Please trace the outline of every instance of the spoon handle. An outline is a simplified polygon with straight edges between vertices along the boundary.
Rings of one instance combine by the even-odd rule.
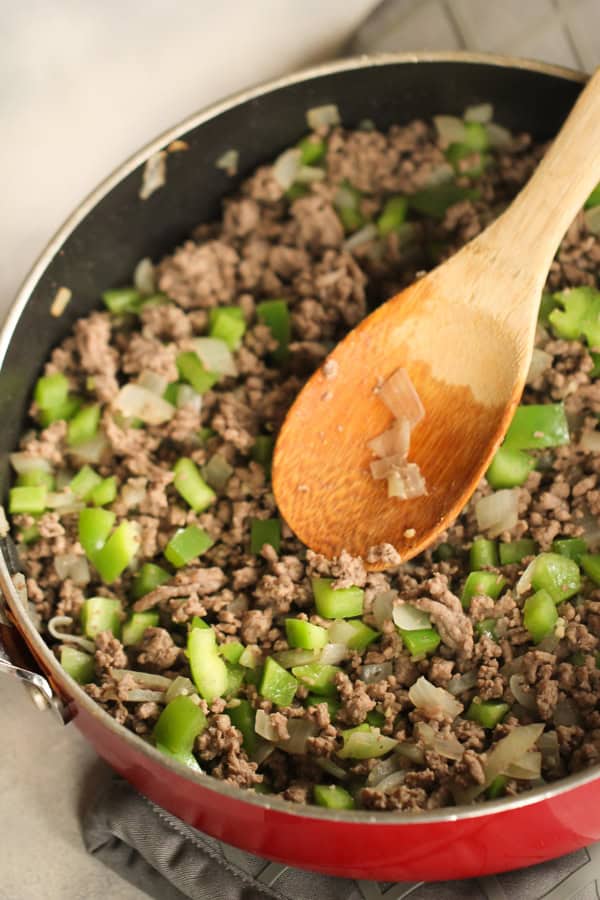
[[[488,248],[509,251],[512,268],[521,267],[544,280],[559,245],[569,226],[600,178],[600,68],[594,72],[538,168],[507,211],[488,230]]]

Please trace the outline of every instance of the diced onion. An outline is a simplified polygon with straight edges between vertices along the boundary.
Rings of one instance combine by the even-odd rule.
[[[392,773],[378,782],[376,789],[384,793],[390,793],[401,784],[404,782],[406,776],[406,772],[402,770],[399,770]]]
[[[271,722],[268,714],[263,709],[259,709],[256,711],[255,722],[255,732],[266,740],[272,742],[276,742],[278,739],[278,732]]]
[[[454,696],[458,696],[467,690],[469,690],[475,686],[477,682],[477,674],[475,670],[473,670],[458,676],[452,677],[446,686],[446,689]]]
[[[314,760],[318,766],[333,777],[341,780],[347,777],[346,771],[341,767],[328,758],[322,757],[318,757]]]
[[[262,653],[258,647],[254,646],[246,646],[238,661],[239,665],[244,667],[253,669],[261,665],[262,659]],[[293,663],[294,666],[297,663]]]
[[[425,186],[428,187],[434,187],[453,179],[455,174],[452,166],[447,163],[443,163],[431,170],[427,178]]]
[[[396,626],[404,630],[410,631],[429,628],[431,626],[431,622],[429,614],[407,603],[403,602],[394,606],[392,617]]]
[[[372,477],[376,480],[381,480],[386,478],[391,474],[400,469],[406,466],[406,458],[405,454],[400,455],[396,455],[375,460],[369,464]]]
[[[393,671],[393,667],[392,663],[387,661],[383,663],[367,664],[362,666],[359,670],[360,678],[367,684],[371,684],[376,683],[386,678],[391,675]]]
[[[289,189],[295,181],[300,170],[301,164],[301,150],[297,148],[292,148],[283,152],[274,162],[272,172],[274,178],[284,191]]]
[[[381,781],[399,769],[398,762],[395,756],[391,756],[376,763],[370,771],[366,780],[366,785],[373,788],[377,787]]]
[[[272,658],[282,667],[288,669],[297,666],[305,665],[314,662],[319,658],[319,654],[315,651],[311,650],[297,648],[288,650],[280,651],[274,654]]]
[[[396,497],[402,500],[415,498],[427,494],[426,484],[418,465],[415,463],[406,463],[402,468],[396,469],[389,474],[387,478],[388,490],[388,497]]]
[[[307,743],[308,739],[315,736],[318,730],[316,724],[310,719],[290,719],[287,724],[290,737],[288,740],[278,742],[278,748],[288,753],[302,755],[307,753]]]
[[[133,278],[133,282],[136,289],[140,294],[147,296],[154,294],[156,291],[156,286],[154,265],[149,257],[145,257],[139,261],[135,268]]]
[[[159,425],[171,419],[175,411],[173,405],[140,385],[129,383],[122,387],[113,402],[115,408],[129,418],[135,417],[150,425]]]
[[[526,381],[529,386],[534,382],[549,369],[552,364],[552,355],[538,348],[534,348],[532,356],[531,362]]]
[[[424,750],[413,742],[405,742],[399,743],[396,751],[398,755],[418,765],[425,764]]]
[[[263,739],[259,738],[259,745],[253,753],[251,758],[259,767],[271,755],[275,748],[275,746],[272,742],[266,741]]]
[[[54,639],[63,643],[69,643],[80,647],[85,651],[93,654],[96,648],[94,642],[80,635],[71,634],[67,632],[62,631],[62,627],[67,628],[71,627],[73,623],[73,619],[68,616],[55,616],[49,620],[47,626],[48,632]]]
[[[328,627],[328,637],[330,642],[336,644],[341,644],[346,646],[351,639],[356,636],[356,630],[346,621],[341,619],[337,619]]]
[[[344,251],[349,252],[358,247],[378,237],[378,231],[376,225],[372,223],[368,223],[345,240],[342,246]]]
[[[600,452],[600,431],[586,429],[582,432],[579,444],[579,449],[589,452],[596,453]]]
[[[504,770],[503,774],[511,778],[526,780],[533,780],[541,776],[542,753],[538,751],[529,751],[520,758],[512,763]]]
[[[69,450],[71,455],[81,462],[93,464],[101,461],[108,446],[108,441],[103,431],[99,430],[96,435],[87,441],[79,444]]]
[[[222,375],[237,376],[237,369],[232,354],[225,342],[217,338],[204,337],[196,338],[192,341],[193,348],[207,370]]]
[[[202,409],[203,400],[202,399],[202,395],[197,393],[191,385],[186,384],[182,384],[177,387],[176,402],[177,408],[190,407],[199,413]]]
[[[170,684],[165,693],[165,698],[168,703],[177,696],[189,696],[197,693],[195,686],[189,678],[182,676],[177,676]]]
[[[324,169],[314,166],[301,166],[297,174],[296,179],[297,182],[307,184],[317,181],[323,180],[325,177],[325,173]]]
[[[153,193],[165,184],[166,180],[166,161],[167,155],[166,151],[162,150],[149,157],[144,167],[142,175],[142,184],[139,191],[139,198],[146,201]]]
[[[0,537],[6,537],[10,531],[10,525],[8,521],[4,507],[0,505]]]
[[[506,128],[494,122],[490,122],[486,126],[487,137],[491,146],[497,149],[505,149],[511,145],[513,139],[511,132]]]
[[[9,458],[12,466],[18,474],[26,474],[35,471],[42,471],[52,473],[52,468],[50,464],[46,459],[39,457],[33,457],[26,453],[22,452],[16,452],[10,454]]]
[[[465,788],[456,786],[453,791],[455,801],[460,804],[469,804],[486,789],[496,777],[506,771],[511,764],[521,760],[532,748],[544,730],[544,724],[530,724],[532,725],[517,726],[505,737],[495,744],[488,753],[484,764],[485,780],[483,784],[478,784]]]
[[[83,586],[89,583],[90,579],[90,572],[88,563],[86,557],[71,553],[66,554],[59,554],[54,557],[54,565],[57,576],[62,580],[69,578],[77,585]]]
[[[595,206],[584,211],[583,216],[586,227],[593,235],[600,235],[600,206]]]
[[[230,176],[237,174],[239,162],[239,151],[235,149],[228,149],[216,160],[215,165],[216,168],[223,170]]]
[[[482,531],[487,533],[491,539],[505,531],[509,531],[517,524],[518,514],[519,492],[518,488],[498,490],[480,499],[475,506],[475,512],[478,528]]]
[[[513,674],[509,680],[510,689],[517,702],[529,712],[537,712],[537,706],[534,692],[525,689],[526,682],[521,674]]]
[[[393,372],[380,388],[378,393],[381,399],[392,413],[396,419],[407,419],[410,427],[413,428],[424,418],[425,412],[422,402],[405,368],[400,367]]]
[[[137,479],[135,483],[125,483],[122,488],[120,498],[126,506],[128,510],[137,509],[143,501],[146,495],[147,483],[146,479],[142,479],[138,484]]]
[[[516,583],[516,590],[518,597],[524,594],[530,589],[536,562],[535,559],[529,563]]]
[[[464,142],[466,134],[466,130],[464,121],[456,116],[446,115],[438,115],[433,117],[433,121],[437,132],[441,142],[445,145]]]
[[[224,457],[216,452],[202,469],[202,474],[209,485],[217,491],[221,491],[226,485],[234,470]]]
[[[123,669],[118,669],[113,667],[109,669],[111,677],[116,681],[120,681],[129,676],[130,676],[140,685],[149,689],[153,689],[161,691],[165,691],[171,686],[172,680],[165,676],[152,673]]]
[[[166,697],[164,692],[157,691],[146,689],[142,689],[134,688],[127,692],[124,698],[125,702],[149,702],[166,703]]]
[[[85,503],[81,500],[68,488],[60,492],[48,492],[46,496],[46,504],[49,509],[57,510],[58,514],[79,511],[84,508]]]
[[[463,711],[463,704],[459,702],[446,690],[432,684],[422,675],[410,688],[408,694],[411,701],[416,707],[424,711],[432,717],[441,712],[449,716],[453,719]]]
[[[461,759],[465,749],[454,735],[442,736],[428,724],[420,721],[415,727],[416,732],[419,738],[426,747],[432,749],[441,756],[448,759],[457,760]]]
[[[556,731],[544,732],[539,738],[537,744],[541,752],[543,764],[547,769],[554,769],[558,767],[560,763],[560,752],[558,738]]]
[[[553,723],[557,726],[572,726],[580,724],[580,715],[573,701],[569,698],[564,698],[559,700],[555,708],[552,718]]]
[[[380,458],[399,457],[406,457],[408,453],[410,444],[410,424],[407,418],[404,417],[396,419],[390,428],[367,443],[367,447],[372,451],[374,455]]]
[[[388,590],[376,595],[373,602],[373,614],[376,624],[379,629],[383,629],[384,623],[391,620],[394,601],[398,595],[396,590]]]
[[[493,114],[493,107],[491,103],[487,102],[481,104],[469,106],[465,109],[463,117],[465,122],[472,123],[488,124],[492,120]]]
[[[337,665],[348,657],[348,649],[346,645],[342,643],[328,643],[323,647],[318,661],[322,664],[326,664]]]
[[[321,128],[326,128],[339,125],[341,121],[339,110],[336,104],[327,104],[316,107],[310,108],[306,111],[306,120],[309,128],[313,130],[317,130]]]
[[[150,370],[145,370],[139,375],[138,384],[152,393],[157,395],[162,398],[169,382],[164,376]]]

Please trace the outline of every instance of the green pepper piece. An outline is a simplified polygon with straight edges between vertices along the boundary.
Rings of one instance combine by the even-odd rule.
[[[74,647],[64,645],[61,648],[61,654],[60,661],[63,668],[72,678],[80,684],[88,684],[94,680],[95,672],[95,662],[93,656]]]
[[[476,538],[473,542],[470,552],[470,570],[481,570],[486,566],[495,567],[499,565],[498,549],[496,541],[480,538]]]
[[[395,196],[388,199],[385,204],[381,214],[377,220],[378,233],[383,237],[395,231],[405,222],[408,206],[408,201],[406,197],[402,196]]]
[[[544,291],[541,298],[538,318],[539,322],[546,326],[549,325],[549,314],[555,309],[557,305],[551,292]]]
[[[23,529],[19,532],[18,539],[21,543],[28,544],[33,543],[38,540],[40,536],[39,529],[35,524]]]
[[[362,652],[372,643],[380,637],[380,633],[368,626],[359,619],[351,619],[346,623],[354,629],[355,634],[345,642],[348,648]]]
[[[507,776],[502,775],[498,775],[489,785],[486,791],[486,795],[488,799],[495,799],[503,795],[508,780]]]
[[[536,460],[524,451],[505,446],[500,446],[497,451],[486,473],[486,478],[490,486],[495,490],[510,488],[523,485],[536,465]]]
[[[114,524],[116,517],[114,512],[102,509],[85,509],[80,511],[78,531],[79,540],[86,554],[92,561],[99,550],[103,547]]]
[[[185,752],[175,753],[171,751],[164,745],[158,742],[154,746],[162,753],[172,759],[176,760],[196,772],[202,773],[203,771],[192,752],[186,753]]]
[[[69,446],[76,446],[89,440],[95,436],[97,432],[100,418],[100,407],[98,403],[81,408],[69,422],[67,434],[67,442]]]
[[[318,650],[325,646],[328,640],[328,634],[326,629],[322,627],[300,619],[289,618],[285,620],[286,636],[290,647],[311,650]]]
[[[559,337],[569,340],[576,340],[583,334],[589,346],[594,347],[600,345],[600,292],[591,287],[585,286],[580,286],[554,294],[554,299],[563,309],[557,308],[549,314],[549,321],[555,334]]]
[[[134,612],[129,620],[123,624],[122,631],[122,642],[124,646],[133,646],[139,644],[143,637],[146,628],[155,627],[159,626],[159,616],[158,612],[150,611],[144,612]]]
[[[452,559],[457,555],[455,547],[446,542],[442,542],[433,552],[433,558],[437,561],[446,561]]]
[[[141,294],[133,287],[126,287],[124,288],[111,289],[103,292],[102,298],[109,311],[119,315],[128,313],[132,313],[136,314],[139,310],[143,299]]]
[[[47,497],[47,488],[43,485],[37,486],[18,486],[10,489],[9,498],[9,512],[12,514],[30,514],[34,515],[43,513],[46,509]]]
[[[251,519],[251,534],[250,553],[258,555],[262,550],[263,545],[267,544],[273,547],[276,552],[279,552],[281,541],[281,524],[279,519]]]
[[[382,757],[397,746],[398,741],[381,735],[379,728],[363,724],[351,729],[345,730],[341,732],[344,744],[338,755],[341,758],[365,759]]]
[[[593,363],[593,367],[589,374],[590,378],[596,378],[600,376],[600,352],[596,352],[589,350]]]
[[[174,467],[175,476],[173,483],[176,490],[195,512],[202,512],[216,500],[216,494],[208,484],[204,481],[196,464],[190,458],[179,458]]]
[[[198,431],[198,436],[202,444],[206,445],[210,439],[216,435],[216,433],[213,429],[209,427],[204,426]]]
[[[549,593],[556,605],[573,596],[581,589],[581,578],[579,568],[576,562],[562,555],[553,553],[541,553],[533,563],[531,583],[535,591],[544,590]]]
[[[568,661],[575,666],[584,666],[586,663],[586,654],[581,651],[577,651],[572,654]]]
[[[250,757],[258,748],[259,739],[255,731],[255,719],[256,713],[249,701],[245,699],[240,699],[237,704],[228,707],[227,712],[232,723],[241,733],[243,738],[243,745],[246,752]]]
[[[577,562],[579,562],[581,556],[587,553],[587,544],[583,539],[577,538],[569,538],[567,539],[559,539],[554,541],[551,548],[553,552],[567,557]]]
[[[338,214],[346,233],[352,233],[365,225],[365,219],[361,212],[358,208],[344,207],[338,210]]]
[[[499,550],[500,565],[507,565],[519,563],[523,558],[535,555],[537,548],[536,542],[531,539],[521,539],[516,541],[500,543]]]
[[[600,184],[598,184],[592,191],[585,202],[584,208],[592,208],[596,206],[600,205]]]
[[[504,447],[515,449],[539,449],[567,445],[570,441],[569,430],[563,403],[519,406],[516,410],[512,421],[505,438]]]
[[[490,144],[489,136],[485,125],[479,122],[471,121],[465,123],[463,141],[472,151],[480,152],[489,148]]]
[[[497,599],[507,582],[505,578],[501,574],[485,571],[473,571],[468,576],[463,590],[462,599],[463,608],[468,609],[470,605],[473,596],[487,596],[493,599]]]
[[[185,351],[178,354],[176,360],[177,369],[181,378],[192,386],[196,390],[198,394],[203,394],[210,390],[217,382],[220,376],[216,373],[211,372],[207,370],[197,354],[193,351]]]
[[[174,406],[177,406],[178,394],[179,389],[182,383],[176,381],[168,384],[163,394],[163,399],[170,403]]]
[[[239,665],[228,663],[226,663],[227,673],[227,684],[224,695],[229,698],[237,696],[242,686],[245,675],[245,669]]]
[[[69,382],[66,376],[62,373],[56,372],[39,378],[34,389],[34,400],[38,407],[43,410],[51,410],[63,405],[67,399],[69,388]]]
[[[70,482],[69,487],[74,494],[81,499],[87,500],[90,496],[95,487],[102,483],[102,477],[97,473],[88,465],[84,465]]]
[[[192,619],[190,624],[190,628],[210,629],[211,627],[204,618],[194,615]]]
[[[367,724],[375,727],[380,728],[384,726],[386,721],[384,714],[376,710],[372,710],[367,713],[366,720]]]
[[[321,161],[325,156],[327,148],[326,142],[315,135],[307,135],[297,145],[301,152],[300,161],[301,165],[306,166],[310,166]]]
[[[132,591],[134,599],[138,599],[154,590],[157,587],[167,582],[171,576],[164,568],[152,563],[144,563],[139,570],[134,579]]]
[[[255,440],[251,453],[252,459],[260,464],[264,467],[266,475],[270,477],[271,466],[275,440],[272,435],[258,435]]]
[[[436,629],[432,628],[410,630],[400,629],[398,631],[404,644],[412,657],[419,657],[434,652],[440,644],[441,639],[439,634]]]
[[[16,486],[43,486],[49,491],[53,490],[55,485],[55,479],[51,472],[45,470],[40,468],[18,474]]]
[[[288,347],[291,335],[291,320],[287,303],[284,299],[264,300],[257,304],[256,310],[259,321],[268,326],[274,339],[279,343],[272,355],[274,360],[277,364],[285,361],[289,354]]]
[[[289,187],[285,192],[285,196],[289,201],[291,203],[300,198],[306,196],[309,192],[309,188],[307,184],[296,182]]]
[[[192,678],[201,696],[209,703],[225,694],[228,684],[228,672],[226,664],[218,651],[214,629],[193,628],[188,632],[187,653],[189,659]]]
[[[588,577],[590,577],[595,584],[600,584],[600,554],[592,554],[584,553],[579,558],[579,563]]]
[[[155,743],[164,746],[172,753],[191,753],[196,739],[205,729],[207,725],[206,717],[202,710],[189,695],[180,695],[171,700],[165,707],[159,717],[154,728],[153,737]]]
[[[335,698],[328,696],[321,696],[310,693],[307,697],[305,703],[306,707],[316,706],[324,702],[327,706],[331,720],[335,719],[340,708],[340,703]]]
[[[355,808],[355,803],[351,794],[343,788],[337,785],[315,785],[313,788],[313,796],[315,804],[329,809],[342,810],[349,810]]]
[[[80,615],[82,627],[86,637],[93,638],[102,631],[111,631],[115,637],[119,637],[121,630],[122,609],[121,602],[117,599],[101,597],[86,598],[82,606]]]
[[[47,409],[40,410],[38,417],[40,423],[44,428],[56,421],[61,420],[70,420],[81,409],[81,402],[78,397],[69,396],[64,402],[57,406]]]
[[[233,351],[237,350],[241,345],[243,336],[246,330],[246,324],[242,309],[238,307],[230,306],[225,307],[218,307],[211,310],[209,314],[209,336],[220,339]]]
[[[356,586],[336,590],[331,587],[333,579],[327,578],[319,578],[313,577],[311,581],[317,612],[321,616],[328,619],[349,618],[362,615],[363,611],[364,591]]]
[[[232,641],[219,645],[219,651],[226,661],[234,665],[237,665],[245,647],[238,641]]]
[[[183,529],[178,530],[166,547],[164,553],[166,559],[176,568],[184,566],[213,546],[214,541],[206,531],[194,525],[190,525]]]
[[[261,696],[282,707],[289,706],[294,698],[298,685],[297,679],[291,675],[273,659],[271,657],[267,657],[258,689]]]
[[[463,143],[455,142],[448,147],[445,154],[447,160],[453,167],[457,175],[465,175],[472,178],[480,176],[491,163],[491,158],[489,155],[476,150],[467,144]],[[479,153],[479,159],[473,161],[469,167],[465,168],[460,164],[462,160],[472,156],[475,153]]]
[[[475,624],[475,629],[480,636],[487,636],[493,640],[497,640],[496,625],[496,619],[492,618],[487,618],[480,621]]]
[[[117,481],[116,476],[111,476],[104,479],[92,489],[89,498],[94,505],[98,507],[112,503],[116,499],[117,493]]]
[[[495,700],[483,701],[479,697],[475,697],[472,701],[466,714],[466,718],[488,729],[493,729],[500,723],[509,710],[509,704]]]
[[[536,644],[552,633],[558,618],[556,606],[550,594],[544,590],[540,590],[526,599],[523,609],[523,622]]]
[[[95,553],[92,561],[104,582],[110,584],[115,581],[130,564],[138,551],[140,540],[139,533],[136,523],[128,521],[123,521],[106,541],[103,547]]]
[[[456,204],[465,200],[475,200],[479,198],[480,190],[473,188],[462,188],[450,180],[440,184],[425,188],[408,197],[409,205],[415,210],[425,216],[439,220],[443,219],[447,209]]]
[[[311,692],[318,695],[333,696],[336,694],[335,678],[337,673],[341,671],[340,667],[328,664],[323,664],[315,662],[299,666],[292,667],[292,672],[296,679],[309,688]]]

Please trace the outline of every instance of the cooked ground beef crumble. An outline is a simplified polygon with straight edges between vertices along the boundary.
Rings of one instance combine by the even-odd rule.
[[[94,680],[83,689],[121,723],[149,741],[165,699],[128,699],[144,688],[135,672],[191,679],[185,639],[194,616],[207,620],[220,645],[240,640],[260,661],[289,649],[284,622],[286,616],[328,626],[315,610],[310,577],[330,577],[336,590],[355,586],[364,590],[364,623],[376,628],[376,600],[389,591],[428,615],[442,642],[430,655],[411,656],[391,618],[379,623],[380,636],[363,651],[351,650],[340,664],[330,696],[315,697],[300,683],[289,706],[262,697],[251,667],[231,698],[196,699],[208,720],[193,749],[203,771],[245,788],[267,790],[296,803],[312,802],[315,784],[342,784],[361,808],[420,811],[454,803],[461,791],[485,784],[485,764],[496,744],[522,724],[545,725],[541,777],[548,782],[600,761],[599,671],[595,664],[600,634],[600,589],[587,580],[581,593],[559,604],[555,633],[536,647],[523,623],[524,596],[515,589],[531,559],[487,569],[504,576],[507,585],[498,599],[476,594],[466,610],[460,599],[469,568],[468,550],[478,533],[475,505],[491,490],[485,479],[465,512],[428,552],[407,564],[374,574],[345,552],[333,562],[304,548],[283,522],[280,546],[250,552],[251,522],[278,516],[266,465],[255,456],[258,436],[275,435],[295,394],[332,346],[369,311],[475,236],[503,209],[532,172],[544,150],[522,134],[491,153],[482,174],[468,174],[482,159],[477,152],[461,161],[453,183],[464,193],[438,218],[411,213],[406,227],[349,246],[335,199],[341,184],[358,190],[357,211],[362,222],[376,220],[390,195],[412,195],[431,184],[447,164],[444,146],[432,125],[418,121],[388,131],[335,129],[312,139],[326,142],[325,176],[289,196],[265,164],[244,182],[238,195],[225,201],[222,222],[199,226],[192,237],[156,266],[157,286],[169,302],[141,307],[138,317],[97,311],[80,321],[47,362],[45,373],[65,373],[72,393],[102,407],[100,427],[108,442],[93,466],[101,477],[117,476],[118,495],[106,507],[121,521],[137,522],[139,541],[136,565],[153,562],[165,567],[163,552],[178,530],[194,524],[207,531],[214,542],[201,556],[169,573],[169,579],[134,600],[134,565],[106,586],[91,562],[84,578],[60,577],[54,562],[66,554],[86,558],[78,537],[79,508],[12,516],[29,592],[43,631],[54,616],[71,616],[70,632],[82,634],[79,615],[86,597],[119,598],[125,613],[157,611],[158,623],[145,629],[138,643],[126,646],[107,629],[95,635]],[[500,540],[534,539],[538,551],[550,551],[554,540],[588,534],[600,511],[600,458],[580,436],[594,431],[600,409],[600,383],[593,379],[594,360],[584,343],[559,339],[540,326],[537,343],[551,358],[548,367],[526,388],[524,403],[564,402],[571,427],[570,444],[538,453],[538,466],[519,490],[518,522]],[[210,311],[221,306],[239,306],[247,327],[234,355],[238,376],[223,377],[202,395],[202,405],[183,405],[163,424],[140,426],[119,416],[114,403],[121,386],[150,371],[172,382],[180,380],[177,357],[208,331]],[[549,290],[596,284],[600,242],[579,215],[569,230],[548,276]],[[216,455],[227,464],[228,475],[207,510],[196,513],[174,488],[174,464],[184,456],[202,469]],[[73,475],[82,464],[67,439],[68,424],[62,419],[23,437],[21,450]],[[341,757],[343,730],[367,724],[398,743],[385,760]],[[257,303],[272,297],[287,301],[292,327],[287,359],[277,365],[272,356],[278,345],[270,328],[257,317]],[[274,738],[251,751],[229,714],[240,697],[265,714]],[[408,693],[422,675],[435,687],[452,690],[462,712],[453,716],[442,708],[415,706]],[[473,698],[507,702],[510,711],[491,729],[465,717]],[[307,721],[305,753],[287,752],[295,720]],[[527,790],[538,780],[507,776],[501,786],[507,795]],[[381,545],[372,555],[397,564],[393,547]],[[399,769],[404,775],[386,787],[381,779]],[[510,687],[513,675],[520,675],[519,698]],[[337,371],[326,363],[325,376],[334,380]]]

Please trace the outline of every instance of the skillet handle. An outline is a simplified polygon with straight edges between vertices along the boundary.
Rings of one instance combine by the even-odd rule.
[[[62,723],[66,723],[69,719],[67,708],[53,690],[49,682],[40,670],[33,656],[11,620],[11,615],[8,603],[8,593],[16,593],[20,580],[25,580],[19,569],[19,562],[17,552],[10,537],[0,538],[0,674],[16,678],[22,683],[37,708],[41,710],[51,709]]]

